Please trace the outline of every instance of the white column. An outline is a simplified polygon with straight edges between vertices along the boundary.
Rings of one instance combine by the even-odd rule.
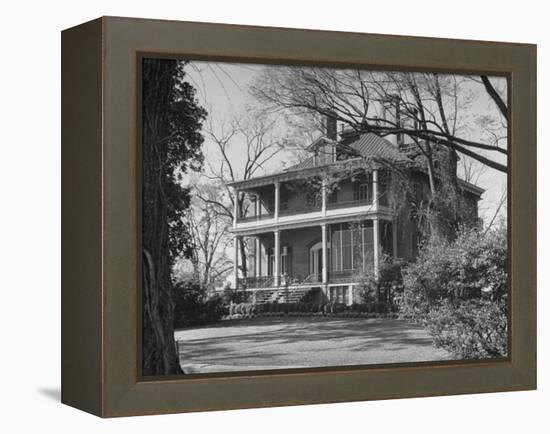
[[[260,238],[257,236],[255,240],[255,276],[260,278],[261,274],[261,247]]]
[[[378,170],[373,170],[372,174],[373,186],[373,207],[376,212],[378,209],[378,204],[379,200],[378,193]]]
[[[274,284],[277,288],[280,283],[280,230],[275,230],[274,233]]]
[[[375,277],[378,277],[379,271],[379,221],[378,217],[374,217],[373,220],[373,241],[374,247],[373,251],[374,261],[374,271]]]
[[[326,224],[322,224],[321,226],[322,232],[322,281],[323,285],[328,283],[328,260],[327,255],[328,257],[327,250],[327,229]]]
[[[275,185],[275,189],[274,196],[275,194],[274,207],[275,207],[274,211],[274,215],[275,221],[278,221],[279,216],[280,200],[280,184],[279,182],[275,182],[274,187]]]
[[[398,245],[397,238],[397,225],[398,219],[396,215],[392,221],[392,233],[393,253],[393,257],[396,258],[398,257],[398,253],[397,249]]]
[[[233,227],[235,228],[237,224],[238,212],[238,191],[235,187],[234,190],[234,200],[233,219]]]
[[[352,305],[353,303],[353,290],[354,286],[353,285],[349,285],[348,288],[348,299],[347,303],[348,305]]]
[[[233,280],[233,288],[237,290],[238,284],[238,262],[239,248],[238,246],[239,242],[239,238],[236,234],[234,237],[234,258],[233,271],[234,275]]]
[[[327,183],[325,179],[323,179],[322,182],[322,193],[321,191],[322,197],[322,212],[323,216],[326,216],[327,204]]]

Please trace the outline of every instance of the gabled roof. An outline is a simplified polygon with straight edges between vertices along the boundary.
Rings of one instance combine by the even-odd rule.
[[[365,133],[357,136],[353,136],[349,138],[345,138],[340,144],[356,149],[360,156],[367,157],[375,157],[398,162],[408,162],[412,161],[393,144],[386,139],[379,136],[373,133]]]
[[[343,139],[340,143],[344,148],[348,148],[357,152],[357,156],[366,157],[378,158],[395,162],[413,162],[393,144],[387,140],[373,133],[365,133],[357,135],[351,135]],[[284,170],[291,171],[314,167],[314,157],[312,156],[307,158],[303,161]]]
[[[363,158],[376,158],[390,162],[399,163],[407,163],[418,166],[417,164],[396,146],[386,139],[373,133],[364,133],[360,134],[346,134],[343,139],[339,142],[343,149],[349,149],[352,153],[356,152],[355,158],[328,163],[320,164],[315,165],[314,156],[309,157],[299,163],[289,167],[280,172],[253,178],[247,180],[235,181],[227,183],[229,186],[241,188],[252,188],[268,184],[274,181],[287,181],[306,177],[321,174],[330,167],[335,167],[340,165],[345,166],[359,162]],[[458,181],[462,188],[478,196],[480,196],[485,190],[477,186],[460,179]],[[334,144],[335,142],[325,137],[320,137],[307,148],[312,149],[316,145],[329,142]]]

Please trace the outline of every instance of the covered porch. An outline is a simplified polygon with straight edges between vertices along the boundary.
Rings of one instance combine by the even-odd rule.
[[[282,289],[293,292],[307,291],[313,288],[321,288],[326,292],[333,286],[345,286],[357,284],[362,273],[371,272],[377,275],[381,256],[385,254],[397,256],[397,226],[392,219],[387,217],[372,216],[361,220],[336,222],[324,222],[317,225],[285,229],[278,228],[246,235],[235,234],[234,241],[233,287],[241,290],[260,291],[277,291]],[[247,251],[243,256],[239,247],[244,245]],[[242,258],[246,258],[246,265],[242,265]]]

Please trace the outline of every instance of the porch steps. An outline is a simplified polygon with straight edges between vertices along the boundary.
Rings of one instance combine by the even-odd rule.
[[[275,290],[257,291],[256,293],[255,300],[256,304],[275,303],[273,302],[282,303],[296,303],[300,302],[309,291],[309,287],[304,289],[300,289],[288,291],[288,295],[285,295],[285,290]]]

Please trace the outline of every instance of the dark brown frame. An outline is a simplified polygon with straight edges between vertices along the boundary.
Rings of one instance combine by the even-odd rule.
[[[105,17],[62,32],[62,402],[103,417],[320,403],[534,389],[536,385],[536,49],[535,45],[394,36]],[[139,260],[138,237],[140,192],[138,179],[139,143],[137,87],[137,62],[144,53],[160,57],[224,60],[248,62],[455,72],[508,76],[511,113],[509,142],[510,304],[510,353],[508,359],[470,362],[424,363],[277,371],[145,379],[139,378]]]

